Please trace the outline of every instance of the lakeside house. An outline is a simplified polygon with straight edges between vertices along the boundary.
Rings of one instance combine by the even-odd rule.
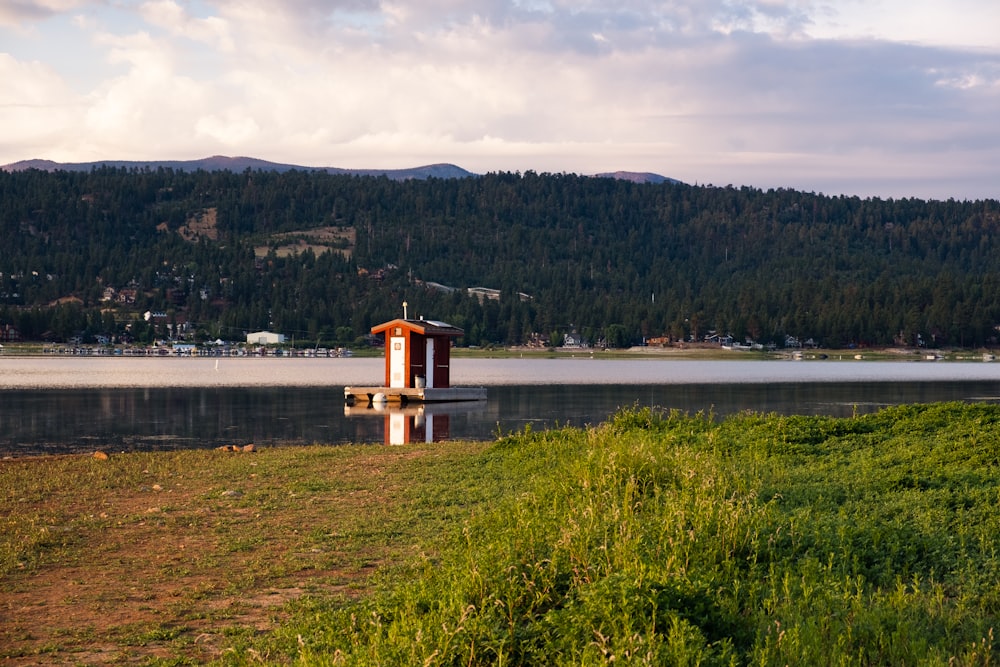
[[[572,329],[569,333],[565,334],[562,347],[567,348],[586,348],[587,346],[582,336],[578,333],[576,329]]]
[[[9,324],[0,325],[0,341],[9,343],[14,342],[19,342],[21,339],[20,331],[14,326]]]

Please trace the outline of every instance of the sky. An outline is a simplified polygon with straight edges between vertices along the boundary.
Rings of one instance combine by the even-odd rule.
[[[795,189],[826,194],[929,199],[1000,199],[1000,2],[991,0],[5,0],[0,2],[0,165],[32,158],[60,161],[196,159],[213,155],[246,156],[307,166],[392,169],[447,162],[475,172],[601,173],[619,170],[656,173],[689,183]]]

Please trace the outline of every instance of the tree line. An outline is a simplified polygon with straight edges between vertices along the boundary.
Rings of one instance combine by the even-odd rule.
[[[1000,321],[1000,205],[996,200],[936,201],[831,196],[780,189],[651,184],[565,174],[497,173],[471,178],[393,181],[386,178],[306,172],[141,170],[104,167],[85,173],[29,171],[0,172],[0,229],[5,240],[0,260],[0,324],[14,325],[25,339],[55,340],[102,335],[144,341],[183,329],[196,338],[238,340],[248,331],[271,329],[301,340],[352,343],[382,321],[400,316],[404,299],[411,314],[447,321],[465,329],[462,345],[514,345],[576,331],[586,340],[624,347],[651,339],[698,340],[713,331],[763,343],[811,338],[827,346],[868,345],[988,346],[996,343]],[[279,253],[277,238],[325,227],[353,231],[353,240],[291,254]],[[213,235],[184,236],[178,231],[209,209],[215,213]],[[498,289],[499,299],[470,297],[468,287]]]

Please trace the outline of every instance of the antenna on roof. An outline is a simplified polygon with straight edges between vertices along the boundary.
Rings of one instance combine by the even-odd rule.
[[[405,300],[402,304],[404,312],[404,316],[403,318],[404,320],[408,319],[407,314],[407,310],[408,304]]]

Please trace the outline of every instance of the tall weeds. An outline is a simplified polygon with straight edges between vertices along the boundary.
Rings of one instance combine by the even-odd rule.
[[[498,491],[449,536],[444,555],[388,580],[381,595],[345,606],[317,599],[302,603],[295,618],[270,640],[307,664],[408,665],[596,665],[614,663],[664,665],[723,665],[992,664],[1000,601],[1000,407],[950,404],[894,408],[874,415],[846,419],[739,415],[718,423],[709,417],[626,409],[601,426],[510,435],[469,463],[469,476]]]

